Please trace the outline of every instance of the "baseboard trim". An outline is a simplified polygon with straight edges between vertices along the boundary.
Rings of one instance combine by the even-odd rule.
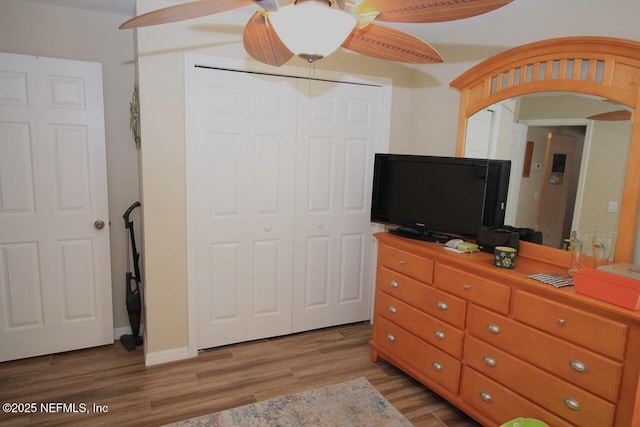
[[[147,352],[145,356],[145,366],[151,366],[165,363],[187,359],[189,358],[189,347],[182,347],[173,349],[155,352]]]

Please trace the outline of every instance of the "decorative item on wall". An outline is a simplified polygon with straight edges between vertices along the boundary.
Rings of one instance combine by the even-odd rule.
[[[132,132],[136,146],[136,147],[140,147],[141,142],[139,124],[139,111],[138,94],[138,90],[137,85],[134,85],[134,88],[129,108],[130,116],[130,128]]]
[[[562,185],[563,181],[564,174],[562,173],[557,173],[551,172],[548,179],[548,183],[552,185]]]
[[[563,182],[565,168],[567,155],[565,154],[554,154],[553,157],[551,173],[549,175],[549,184],[561,185]]]
[[[553,157],[552,168],[552,172],[560,173],[564,173],[565,169],[567,155],[565,154],[554,154]]]
[[[523,164],[523,168],[522,177],[530,177],[532,160],[533,157],[534,143],[533,141],[527,141],[526,145],[525,156]]]

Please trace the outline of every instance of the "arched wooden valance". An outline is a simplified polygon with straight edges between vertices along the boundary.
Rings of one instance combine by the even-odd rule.
[[[511,49],[490,58],[475,66],[451,82],[451,86],[459,90],[461,95],[459,113],[456,154],[461,157],[464,153],[467,118],[482,109],[500,101],[525,94],[556,91],[575,92],[601,97],[638,110],[640,99],[640,42],[614,38],[584,36],[552,39],[536,42]],[[632,135],[618,228],[618,238],[616,246],[616,262],[630,262],[633,256],[638,218],[638,204],[640,200],[640,124],[632,118]]]
[[[636,108],[640,86],[640,43],[628,40],[597,37],[570,37],[536,42],[511,49],[490,58],[472,68],[451,82],[451,86],[459,90],[466,108],[463,115],[467,117],[485,107],[505,99],[528,93],[555,91],[571,91],[600,96]]]

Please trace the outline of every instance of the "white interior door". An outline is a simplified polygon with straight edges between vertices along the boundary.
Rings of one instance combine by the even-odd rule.
[[[495,133],[493,130],[495,122],[494,120],[495,112],[491,110],[486,109],[477,112],[467,119],[467,129],[465,139],[464,153],[465,157],[482,159],[487,158],[494,158],[496,150],[496,142],[494,138]]]
[[[195,157],[188,168],[193,175],[189,190],[189,205],[193,212],[193,218],[191,238],[195,239],[195,279],[197,283],[197,307],[198,349],[290,333],[293,265],[293,220],[295,133],[296,102],[295,79],[210,69],[196,69],[194,76]]]
[[[512,135],[510,152],[511,167],[504,224],[509,225],[516,226],[517,208],[519,203],[520,187],[523,178],[522,173],[524,165],[524,161],[527,142],[527,138],[528,126],[520,123],[512,123]]]
[[[374,152],[381,134],[381,88],[376,86],[345,84],[320,81],[304,82],[305,90],[301,90],[304,106],[300,110],[298,134],[295,234],[295,258],[293,316],[293,332],[370,319],[373,254],[370,219],[370,205]]]
[[[0,361],[8,360],[112,343],[113,335],[104,126],[101,64],[3,53],[0,57],[0,342]],[[93,225],[97,221],[102,221],[105,228],[99,229]]]

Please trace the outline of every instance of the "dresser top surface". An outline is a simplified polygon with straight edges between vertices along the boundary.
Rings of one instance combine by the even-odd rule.
[[[518,289],[529,291],[562,302],[575,304],[584,308],[612,316],[640,323],[640,311],[633,311],[593,298],[575,293],[574,286],[568,286],[557,288],[528,277],[535,274],[551,274],[563,276],[567,276],[567,269],[553,264],[526,257],[518,257],[515,268],[511,269],[499,268],[493,265],[493,255],[485,252],[467,253],[456,253],[445,249],[445,244],[420,241],[398,236],[388,233],[377,233],[373,236],[381,243],[418,255],[432,259],[435,263],[442,263],[461,270],[466,273],[475,274],[491,280],[507,283]]]

